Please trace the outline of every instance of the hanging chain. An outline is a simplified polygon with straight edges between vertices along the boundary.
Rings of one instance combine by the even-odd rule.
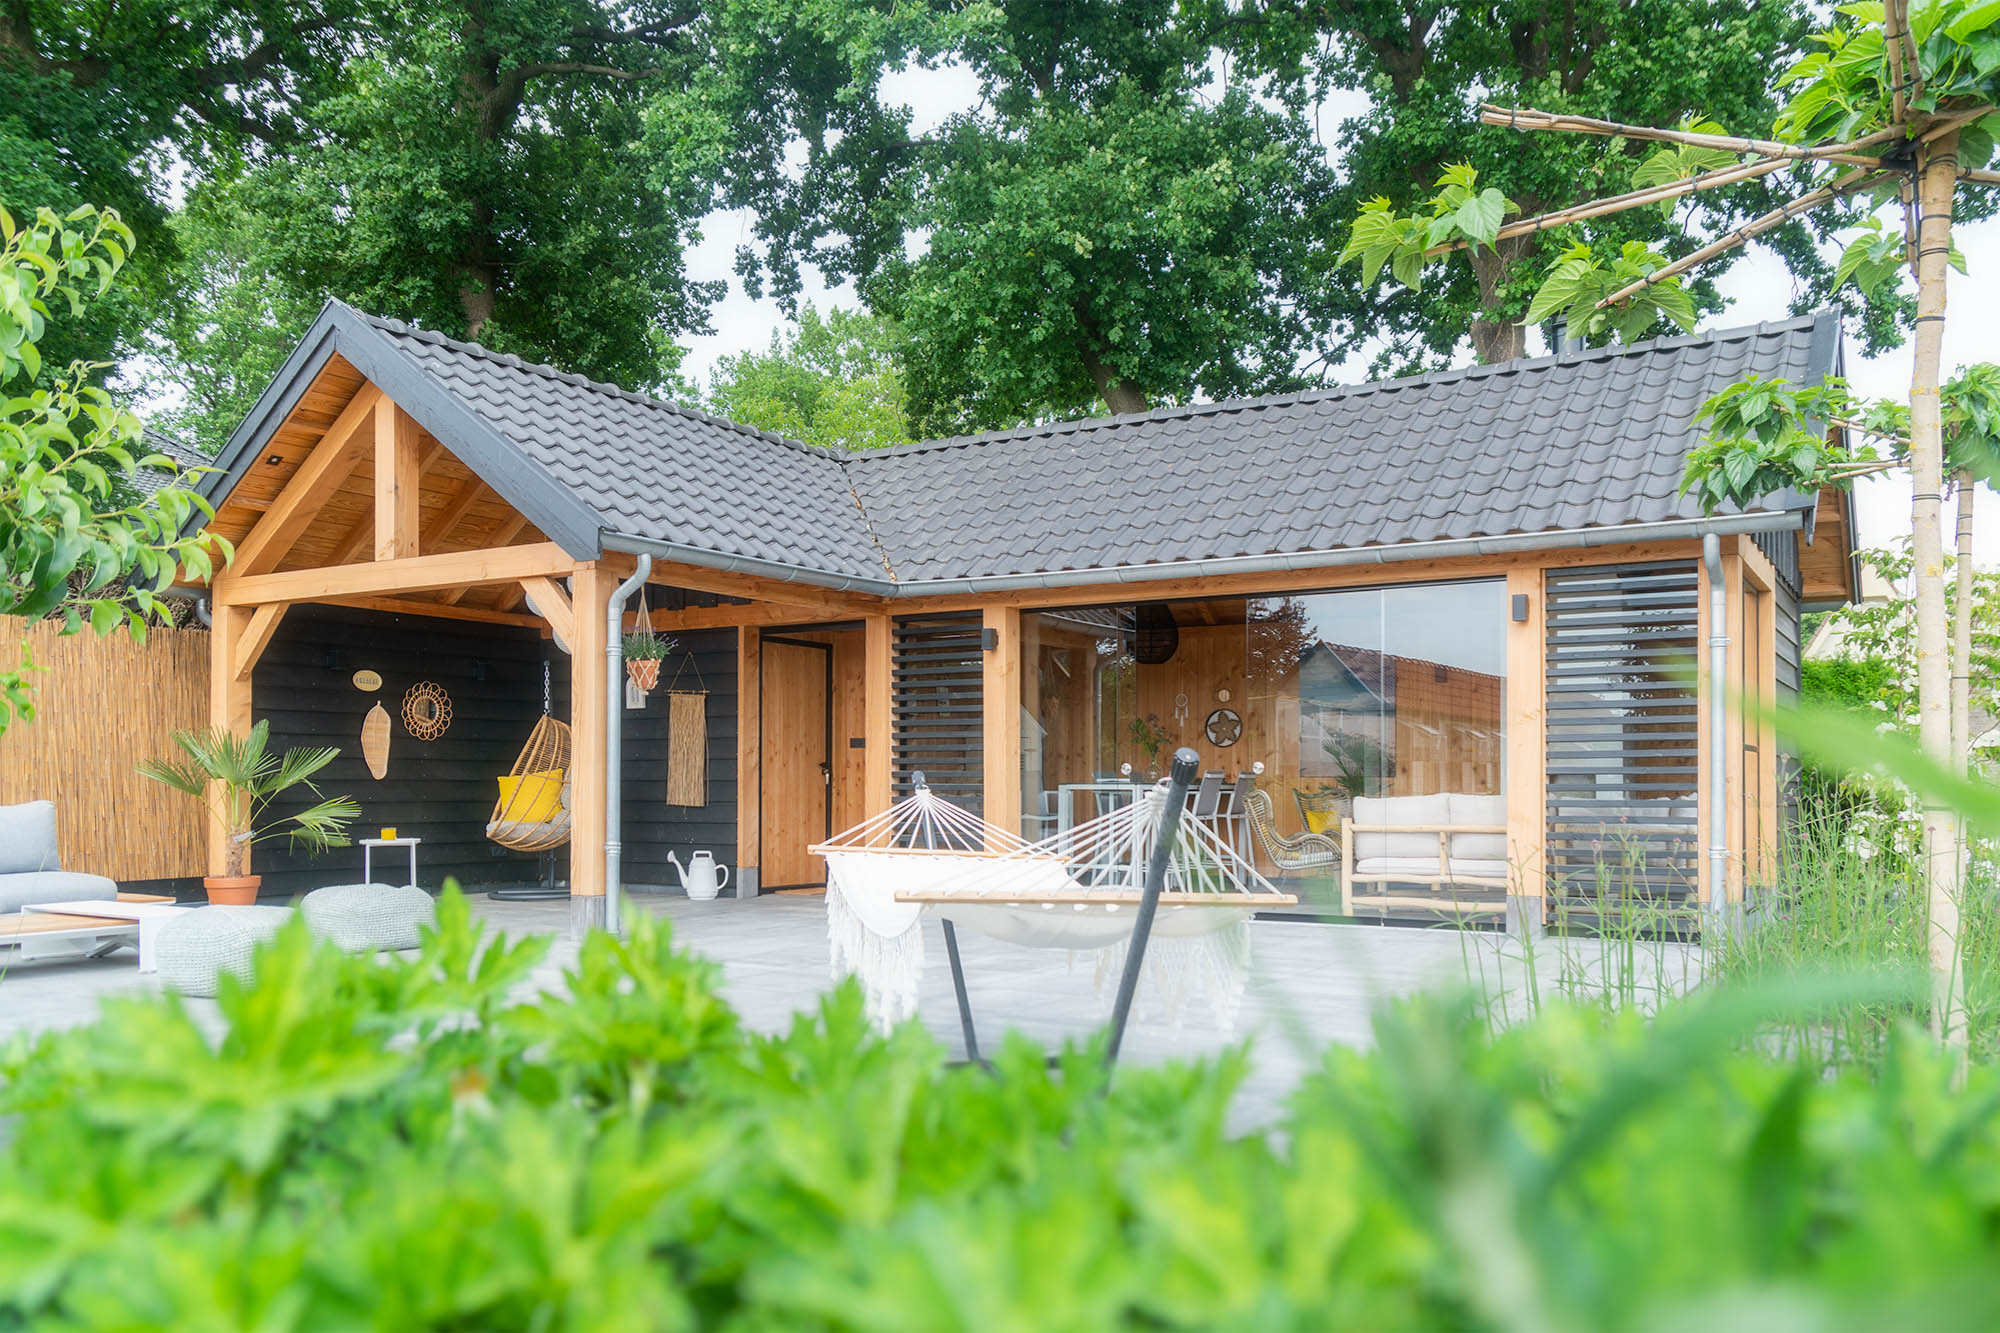
[[[542,662],[542,710],[545,717],[552,714],[551,677],[551,671],[549,659],[545,656]]]

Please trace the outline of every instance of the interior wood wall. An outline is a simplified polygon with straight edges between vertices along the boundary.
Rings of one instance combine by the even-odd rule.
[[[24,644],[44,670],[33,675],[38,717],[31,723],[15,719],[0,738],[0,805],[43,799],[55,801],[62,868],[104,875],[128,884],[201,876],[205,857],[203,810],[195,800],[135,774],[134,763],[172,752],[172,732],[206,725],[209,633],[201,629],[153,629],[143,645],[121,632],[101,639],[89,633],[59,636],[56,625],[0,617],[0,660],[17,664]]]

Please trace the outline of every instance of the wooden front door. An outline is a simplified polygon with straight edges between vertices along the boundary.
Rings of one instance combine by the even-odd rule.
[[[766,637],[762,646],[761,819],[763,888],[770,890],[824,885],[824,862],[805,850],[830,834],[832,650],[827,644]]]

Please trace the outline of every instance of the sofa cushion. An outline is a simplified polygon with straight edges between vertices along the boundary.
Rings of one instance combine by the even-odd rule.
[[[0,807],[0,874],[58,870],[61,866],[57,844],[55,808],[51,801],[43,800]]]
[[[0,875],[0,913],[16,912],[28,904],[76,901],[104,901],[116,899],[117,884],[109,878],[76,872],[48,870],[44,871]]]
[[[1354,822],[1359,825],[1445,825],[1451,821],[1450,798],[1446,793],[1378,798],[1358,797],[1354,803]],[[1440,838],[1434,831],[1405,834],[1356,832],[1354,854],[1359,859],[1378,857],[1436,858],[1440,848]]]
[[[1453,793],[1449,795],[1451,815],[1450,822],[1455,825],[1504,826],[1506,822],[1506,801],[1503,795],[1474,795]],[[1454,833],[1450,840],[1450,854],[1453,859],[1506,860],[1508,854],[1506,834],[1474,833]]]

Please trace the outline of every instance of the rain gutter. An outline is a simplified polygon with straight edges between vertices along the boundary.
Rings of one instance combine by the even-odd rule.
[[[1773,511],[1712,517],[1413,542],[1291,553],[1277,553],[1099,568],[960,578],[897,581],[835,574],[800,565],[708,551],[686,545],[620,533],[606,533],[601,543],[604,550],[653,556],[690,565],[896,599],[1044,589],[1137,585],[1164,580],[1393,564],[1419,560],[1498,555],[1541,550],[1584,548],[1799,529],[1803,519],[1797,511]]]

